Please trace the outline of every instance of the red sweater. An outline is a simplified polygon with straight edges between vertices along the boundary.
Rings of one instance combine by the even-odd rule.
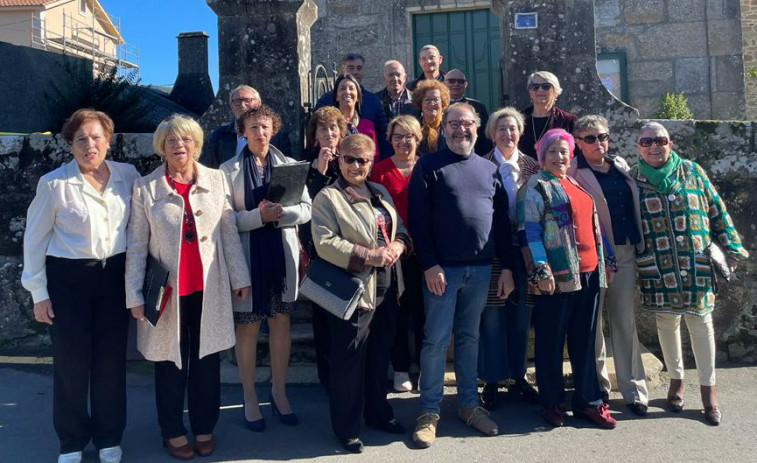
[[[194,222],[189,229],[195,238],[190,242],[185,241],[184,236],[187,231],[187,225],[182,219],[182,229],[180,255],[180,265],[178,275],[178,295],[182,296],[191,294],[195,292],[203,290],[203,269],[199,249],[199,237]],[[176,190],[183,198],[185,207],[185,214],[193,217],[193,213],[189,201],[190,184],[174,182]]]
[[[597,268],[598,262],[597,247],[594,234],[593,213],[593,200],[591,196],[577,187],[565,178],[559,180],[569,200],[572,212],[572,217],[574,228],[579,261],[579,272],[584,273],[593,271]]]
[[[407,226],[408,194],[408,186],[410,179],[410,175],[404,177],[390,157],[376,163],[371,174],[370,180],[384,186],[388,191],[395,205],[397,211],[404,225]]]

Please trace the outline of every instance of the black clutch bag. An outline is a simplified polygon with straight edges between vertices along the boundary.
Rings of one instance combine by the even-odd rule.
[[[349,319],[354,313],[365,290],[365,280],[367,276],[362,278],[330,263],[320,258],[316,258],[310,261],[306,275],[299,287],[300,293],[335,316],[343,320]]]
[[[145,277],[143,285],[144,309],[144,315],[148,322],[153,326],[157,324],[168,297],[170,296],[171,288],[168,284],[169,270],[157,259],[148,253],[145,271]]]
[[[727,261],[727,257],[721,248],[712,240],[704,252],[709,256],[711,264],[717,275],[728,281],[732,280],[733,275]]]

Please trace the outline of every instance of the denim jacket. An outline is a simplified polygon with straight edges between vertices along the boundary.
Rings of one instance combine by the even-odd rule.
[[[530,281],[534,283],[551,275],[555,280],[556,292],[569,292],[581,290],[578,255],[570,202],[558,179],[542,169],[538,174],[532,175],[526,184],[519,189],[517,207],[518,235]],[[605,268],[607,264],[612,265],[612,257],[604,254],[612,248],[603,244],[604,237],[601,231],[596,207],[592,208],[594,232],[597,249],[600,287],[607,287]],[[531,284],[528,291],[534,294],[541,294],[536,285]],[[565,177],[578,188],[585,191],[572,177]]]

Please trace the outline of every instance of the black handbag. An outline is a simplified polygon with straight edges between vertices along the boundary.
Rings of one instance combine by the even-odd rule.
[[[320,258],[316,258],[310,261],[306,275],[299,287],[300,293],[335,316],[343,320],[349,319],[353,315],[366,288],[365,281],[370,272],[363,277],[351,273]]]

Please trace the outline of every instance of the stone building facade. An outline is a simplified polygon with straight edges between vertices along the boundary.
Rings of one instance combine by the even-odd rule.
[[[757,111],[757,76],[751,78],[750,73],[757,74],[757,0],[595,0],[596,46],[600,59],[608,53],[623,57],[625,70],[619,78],[626,87],[626,103],[638,109],[641,117],[653,117],[657,110],[660,98],[666,92],[685,93],[695,119],[753,119]],[[414,77],[417,68],[415,52],[422,44],[414,43],[413,15],[467,10],[488,9],[499,16],[511,1],[499,0],[315,0],[318,6],[318,19],[312,27],[312,55],[314,64],[338,62],[341,56],[348,51],[355,51],[367,56],[364,84],[374,92],[382,88],[382,63],[390,58],[404,62],[410,77]],[[511,95],[504,81],[498,90],[502,95],[494,101],[508,101]],[[526,8],[538,13],[548,2],[530,2]],[[503,79],[507,72],[499,72]]]

